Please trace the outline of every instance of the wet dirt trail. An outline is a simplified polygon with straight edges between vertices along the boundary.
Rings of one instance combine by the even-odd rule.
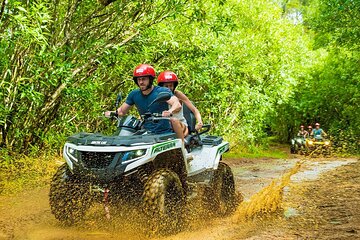
[[[236,182],[237,191],[243,194],[245,201],[249,202],[254,195],[288,172],[300,161],[302,163],[298,172],[291,176],[289,186],[284,188],[281,209],[270,215],[262,215],[246,220],[240,220],[234,215],[224,218],[212,218],[194,217],[188,228],[178,234],[156,239],[173,240],[193,239],[197,240],[224,239],[360,239],[360,176],[360,160],[353,158],[327,158],[301,159],[294,158],[290,159],[225,159],[233,170]],[[48,201],[49,188],[39,188],[26,191],[14,196],[0,196],[0,239],[27,239],[31,240],[52,239],[56,240],[65,239],[152,239],[139,230],[137,226],[127,221],[128,217],[135,218],[126,212],[124,218],[110,223],[105,221],[103,217],[95,214],[95,220],[88,220],[83,225],[74,227],[62,227],[51,213]]]

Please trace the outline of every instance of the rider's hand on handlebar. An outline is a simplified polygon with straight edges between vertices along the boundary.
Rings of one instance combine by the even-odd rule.
[[[111,116],[116,116],[116,112],[114,111],[106,111],[105,113],[104,111],[104,116],[108,118],[113,117]]]
[[[198,131],[202,128],[203,124],[202,122],[198,122],[196,126],[195,127],[196,130]]]
[[[105,111],[104,114],[105,117],[109,118],[111,114],[111,111]]]
[[[162,114],[163,117],[171,117],[172,115],[173,114],[169,111],[163,111]]]

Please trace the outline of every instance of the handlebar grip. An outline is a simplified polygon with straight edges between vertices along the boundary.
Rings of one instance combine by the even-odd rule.
[[[118,115],[117,111],[111,111],[110,113],[110,117],[118,117]]]

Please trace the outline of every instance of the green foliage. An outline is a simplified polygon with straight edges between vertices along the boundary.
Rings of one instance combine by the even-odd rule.
[[[321,46],[329,44],[335,44],[339,46],[345,46],[353,48],[359,48],[358,40],[360,36],[360,2],[351,0],[312,0],[308,11],[308,26],[317,33],[317,46]]]
[[[175,71],[180,79],[179,89],[186,93],[199,109],[205,122],[213,125],[212,133],[225,136],[234,145],[258,146],[264,143],[264,137],[271,131],[286,140],[299,124],[320,121],[333,134],[340,128],[358,135],[359,116],[358,63],[359,55],[357,42],[359,5],[356,1],[331,0],[329,5],[323,0],[301,1],[296,0],[286,1],[235,0],[219,1],[209,0],[195,1],[189,0],[119,1],[101,1],[104,5],[92,0],[78,1],[24,1],[5,1],[4,10],[0,12],[0,119],[1,145],[12,151],[27,153],[51,149],[59,153],[67,135],[82,131],[99,131],[111,133],[115,125],[101,117],[103,110],[113,109],[115,96],[120,91],[126,94],[135,87],[131,78],[134,67],[140,63],[151,63],[158,72],[168,69]]]
[[[254,144],[259,143],[264,135],[264,122],[268,115],[275,110],[278,102],[286,102],[297,83],[296,79],[303,75],[305,64],[298,64],[306,61],[309,56],[308,51],[309,38],[303,35],[303,28],[292,24],[286,19],[281,17],[281,10],[277,5],[255,1],[227,1],[219,6],[217,1],[204,1],[202,7],[206,14],[199,19],[195,21],[191,11],[174,19],[168,19],[155,27],[153,31],[148,32],[136,39],[142,57],[155,64],[157,70],[171,69],[176,72],[180,79],[179,89],[185,92],[195,103],[200,110],[205,120],[213,125],[213,133],[224,135],[234,143]]]
[[[302,80],[294,95],[288,103],[283,104],[278,112],[271,120],[275,133],[281,135],[283,140],[289,139],[296,130],[300,124],[314,124],[316,121],[322,123],[322,127],[333,137],[334,141],[335,150],[341,152],[358,152],[360,144],[358,138],[360,135],[359,124],[360,126],[360,94],[359,89],[360,79],[359,64],[360,54],[358,40],[360,25],[359,16],[360,2],[356,1],[340,1],[336,0],[326,1],[318,0],[320,1],[312,1],[310,5],[306,7],[306,24],[313,29],[315,37],[314,47],[317,49],[314,52],[317,56],[318,61],[309,68],[309,77]]]
[[[110,0],[28,1],[3,1],[0,11],[0,178],[0,189],[12,189],[48,180],[55,166],[50,155],[61,155],[63,144],[67,136],[81,131],[110,133],[114,131],[114,123],[101,117],[103,110],[114,109],[115,96],[121,91],[125,96],[135,86],[132,80],[132,70],[140,63],[151,63],[158,72],[168,69],[176,72],[180,79],[179,89],[188,95],[199,109],[205,122],[212,124],[212,133],[223,136],[232,143],[232,151],[227,157],[252,157],[263,156],[281,158],[286,157],[282,150],[272,151],[263,148],[269,145],[267,135],[273,135],[285,142],[291,138],[301,124],[313,124],[318,121],[332,137],[335,150],[340,153],[359,153],[360,119],[360,72],[359,65],[360,53],[358,40],[360,36],[360,1],[344,0],[288,0],[284,1],[236,0],[217,1],[213,0],[154,0],[150,1]],[[39,157],[39,152],[47,152],[49,156]]]
[[[289,149],[287,145],[282,145],[278,143],[277,144],[278,140],[274,137],[268,137],[263,139],[265,143],[259,146],[243,146],[230,149],[230,151],[224,154],[225,159],[226,158],[244,158],[248,159],[265,158],[280,159],[284,159],[288,158],[288,153]]]
[[[113,51],[127,44],[142,32],[180,11],[185,1],[117,1],[105,7],[92,0],[82,1],[73,0],[69,1],[6,1],[0,15],[0,78],[0,117],[1,145],[16,151],[28,151],[33,146],[40,148],[57,146],[63,143],[54,141],[53,133],[59,136],[58,141],[64,141],[64,136],[76,131],[91,131],[103,129],[102,120],[98,117],[106,107],[109,94],[124,83],[113,85],[113,78],[123,77],[126,72],[139,62],[139,58],[127,64],[121,64],[123,59],[115,59],[112,55]]]

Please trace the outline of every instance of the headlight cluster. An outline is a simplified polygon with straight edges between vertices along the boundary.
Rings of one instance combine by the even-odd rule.
[[[122,159],[122,161],[126,161],[141,157],[142,156],[146,154],[146,149],[140,149],[136,150],[124,152]]]
[[[325,145],[329,145],[331,143],[329,141],[325,141],[324,143]]]
[[[77,150],[70,147],[68,147],[67,150],[68,155],[71,157],[72,157],[73,160],[77,162],[80,156],[80,152]]]
[[[81,159],[86,162],[90,159],[87,158],[94,159],[99,158],[105,160],[105,157],[107,152],[86,151],[82,153],[82,152],[78,150],[71,147],[67,147],[66,149],[66,153],[69,158],[73,161],[77,162]],[[111,153],[109,152],[111,160],[114,158],[115,154],[121,154],[119,155],[118,155],[122,162],[127,161],[141,157],[145,155],[147,151],[147,149],[138,149],[134,150],[121,152],[113,152]],[[110,155],[113,154],[112,156]]]
[[[308,145],[313,145],[314,142],[311,140],[307,142],[310,144]]]

